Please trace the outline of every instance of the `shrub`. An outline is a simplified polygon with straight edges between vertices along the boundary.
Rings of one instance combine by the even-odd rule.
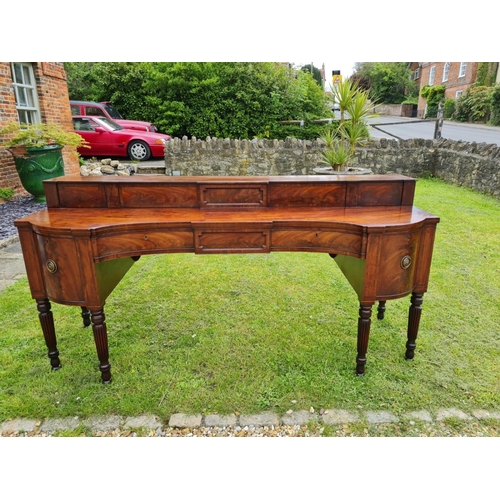
[[[500,125],[500,85],[496,85],[493,89],[490,96],[491,115],[490,122],[493,125]]]
[[[464,94],[457,99],[456,104],[455,118],[459,121],[478,122],[486,123],[490,119],[491,111],[491,97],[495,88],[483,86],[470,86]]]
[[[446,98],[444,104],[444,118],[450,118],[454,115],[455,111],[455,99],[450,98]]]
[[[427,103],[427,109],[425,118],[436,118],[437,114],[439,103],[444,100],[445,87],[444,85],[434,86],[425,85],[420,91],[420,95],[426,99]]]

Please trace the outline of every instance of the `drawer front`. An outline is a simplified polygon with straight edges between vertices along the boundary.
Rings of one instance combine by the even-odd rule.
[[[229,253],[268,253],[270,250],[270,229],[262,229],[222,230],[214,229],[195,229],[195,252],[200,254]]]
[[[323,251],[335,254],[342,254],[360,257],[364,257],[363,238],[361,233],[353,233],[337,230],[318,230],[274,230],[272,236],[272,250],[291,251]]]
[[[200,208],[219,208],[223,209],[232,208],[263,207],[267,205],[267,184],[241,184],[233,186],[212,184],[200,186]]]
[[[120,233],[110,234],[96,238],[96,253],[99,259],[117,257],[132,256],[155,253],[178,252],[190,252],[194,251],[193,240],[193,232],[185,230],[183,231],[148,231],[133,233]]]

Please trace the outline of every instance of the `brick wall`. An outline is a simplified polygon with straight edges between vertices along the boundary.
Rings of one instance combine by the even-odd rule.
[[[447,81],[443,82],[443,78],[445,62],[424,62],[420,68],[420,76],[419,80],[420,89],[429,83],[430,68],[435,67],[434,80],[433,86],[446,85],[445,98],[450,98],[455,99],[457,91],[465,91],[470,85],[476,81],[478,66],[478,62],[468,62],[466,68],[465,76],[459,77],[461,62],[451,62]],[[426,99],[419,96],[417,117],[424,118]]]
[[[63,63],[51,62],[33,63],[33,66],[42,121],[44,122],[60,124],[66,131],[73,131],[67,84]],[[12,81],[11,66],[9,62],[0,62],[0,123],[17,122],[18,118]],[[12,156],[6,149],[1,147],[2,138],[0,138],[0,188],[13,188],[16,196],[29,196],[23,188],[17,174]],[[66,147],[63,151],[63,157],[66,174],[74,174],[79,172],[78,158],[70,148]]]

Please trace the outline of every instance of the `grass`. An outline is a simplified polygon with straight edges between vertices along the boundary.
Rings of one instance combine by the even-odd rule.
[[[295,409],[324,408],[387,410],[396,413],[452,407],[466,412],[476,409],[500,411],[500,230],[500,201],[460,187],[449,185],[431,178],[418,181],[415,205],[441,217],[437,231],[429,291],[425,295],[415,360],[404,361],[408,298],[388,302],[384,321],[373,319],[365,378],[354,376],[358,309],[357,297],[329,255],[309,253],[275,253],[264,255],[222,255],[200,256],[188,254],[142,256],[108,299],[106,310],[113,384],[101,385],[96,352],[91,329],[82,329],[79,309],[52,304],[63,368],[51,373],[35,306],[25,278],[0,293],[0,421],[16,417],[37,418],[120,414],[124,416],[153,413],[164,417],[176,412],[197,413],[253,413],[269,410],[284,414],[296,399]]]

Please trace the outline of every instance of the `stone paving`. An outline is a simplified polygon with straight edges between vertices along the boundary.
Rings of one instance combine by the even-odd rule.
[[[15,281],[22,277],[26,276],[25,266],[19,241],[17,236],[16,236],[0,241],[0,292],[9,286],[15,283]]]
[[[469,414],[455,408],[444,408],[436,411],[434,415],[425,410],[408,413],[400,416],[388,411],[375,411],[357,412],[335,409],[321,410],[321,412],[301,410],[290,412],[281,417],[272,411],[249,415],[241,414],[222,415],[214,414],[209,415],[176,413],[164,421],[157,415],[144,415],[135,417],[107,416],[99,416],[82,419],[78,417],[50,418],[39,420],[20,418],[5,421],[0,424],[0,436],[39,435],[51,436],[54,432],[73,430],[79,427],[90,429],[97,433],[124,432],[140,429],[151,431],[157,436],[165,435],[166,429],[199,429],[203,428],[220,429],[232,429],[236,433],[242,430],[255,429],[273,429],[283,426],[295,427],[306,426],[311,423],[338,425],[362,422],[369,426],[407,421],[413,426],[416,422],[436,423],[452,417],[461,421],[484,420],[500,420],[500,412],[491,412],[484,410],[477,410]],[[190,436],[186,432],[183,436]]]

